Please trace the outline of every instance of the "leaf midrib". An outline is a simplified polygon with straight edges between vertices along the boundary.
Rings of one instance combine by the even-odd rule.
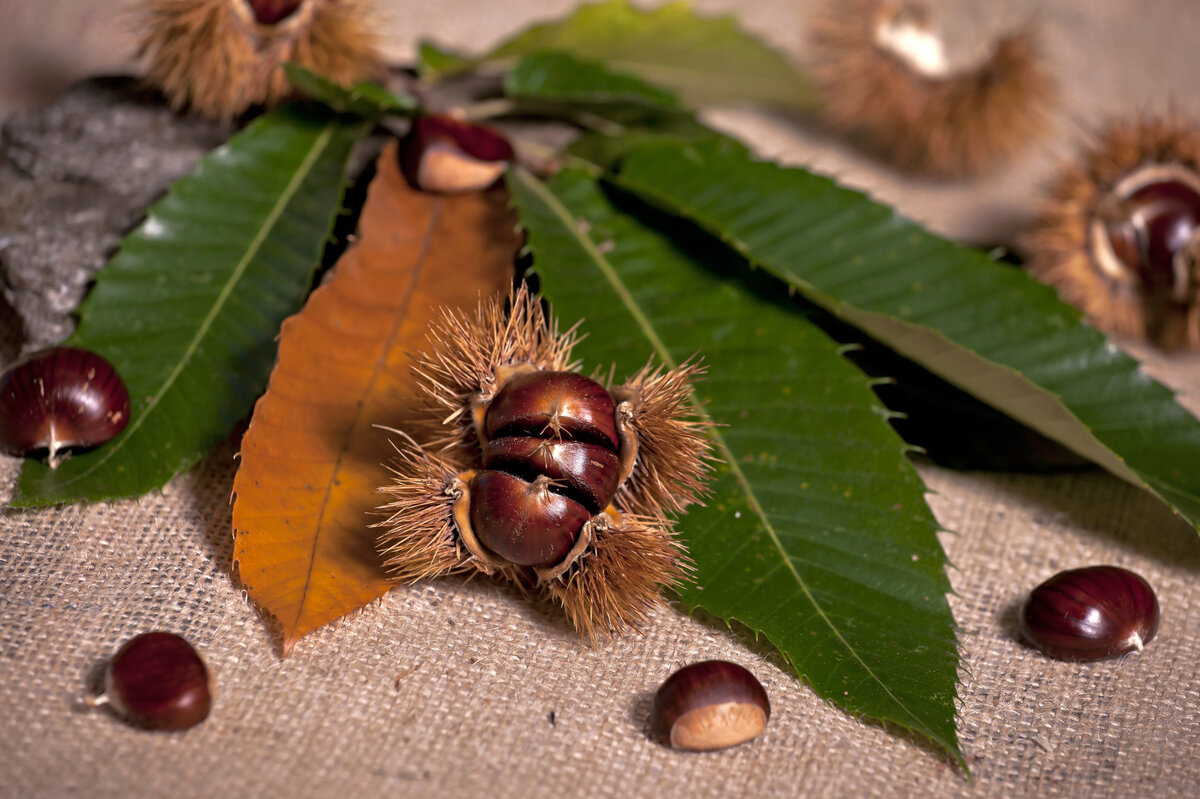
[[[91,464],[90,468],[60,483],[63,487],[71,485],[89,476],[118,454],[133,435],[158,408],[161,400],[174,384],[193,356],[214,322],[277,222],[282,217],[284,210],[294,197],[321,154],[332,139],[337,123],[327,123],[316,138],[305,157],[271,210],[262,226],[228,280],[173,369],[156,393],[150,396],[146,409],[133,420],[120,439],[105,449],[104,455]]]
[[[407,310],[413,299],[420,276],[432,247],[435,229],[440,220],[443,203],[439,198],[434,200],[431,218],[418,254],[412,278],[405,296],[399,306],[405,310],[397,312],[391,329],[384,342],[371,375],[362,393],[362,397],[370,397],[380,377],[386,370],[388,354],[407,316]],[[298,626],[308,603],[321,533],[325,526],[332,493],[343,464],[353,442],[353,431],[357,429],[360,421],[366,411],[366,402],[358,402],[350,434],[344,442],[322,500],[304,581],[303,598],[298,605],[291,629],[295,630]]]
[[[787,553],[777,532],[766,514],[741,467],[713,419],[704,409],[693,388],[688,390],[693,408],[708,423],[710,434],[730,471],[744,492],[751,510],[761,521],[773,545],[805,597],[829,630],[872,679],[920,728],[932,736],[933,732],[890,688],[861,657],[818,603]],[[546,186],[524,170],[514,170],[515,177],[542,199],[570,233],[596,263],[602,274],[625,304],[665,365],[673,370],[678,366],[640,308],[607,259],[585,234],[579,231],[574,218],[558,199]]]

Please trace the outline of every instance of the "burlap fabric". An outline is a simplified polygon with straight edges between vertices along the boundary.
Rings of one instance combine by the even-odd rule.
[[[919,741],[852,717],[822,701],[787,671],[771,649],[674,610],[662,610],[647,631],[593,649],[578,639],[551,608],[536,606],[487,581],[443,581],[395,591],[343,624],[314,633],[281,662],[271,633],[230,579],[230,489],[236,464],[232,441],[159,494],[109,504],[0,515],[0,796],[488,796],[1195,796],[1200,782],[1200,538],[1147,495],[1103,473],[1032,476],[953,472],[921,463],[949,554],[964,660],[960,733],[975,779],[971,783]],[[1116,563],[1143,573],[1157,589],[1164,613],[1160,634],[1143,653],[1120,660],[1081,665],[1051,661],[1015,640],[1015,608],[1030,587],[1059,569],[1091,563]],[[129,729],[106,712],[83,712],[78,705],[118,643],[149,628],[179,631],[203,650],[218,683],[212,718],[187,734],[155,734]],[[1053,43],[1075,42],[1054,52],[1070,91],[1064,119],[1137,97],[1125,72],[1077,44],[1140,40],[1150,66],[1175,76],[1184,43],[1198,41],[1197,15],[1186,2],[1156,4],[1152,10],[1114,0],[1095,12],[1082,0],[1043,10]],[[680,755],[647,740],[644,727],[651,692],[678,665],[713,656],[746,664],[763,680],[773,703],[772,723],[755,743],[718,754]],[[966,189],[908,185],[812,133],[796,136],[779,120],[725,116],[765,150],[825,165],[889,193],[906,209],[947,230],[962,223]],[[549,7],[523,3],[524,16],[483,23],[454,14],[474,4],[450,3],[448,40],[479,45]],[[748,21],[787,47],[800,12],[780,2],[748,6]],[[1150,371],[1200,397],[1200,359],[1146,356]],[[1200,111],[1190,87],[1173,77],[1154,91]],[[976,215],[996,227],[994,187],[976,188]],[[1000,216],[1010,224],[1024,212],[1015,190]],[[0,461],[0,485],[10,492],[18,462]],[[412,36],[441,29],[417,16]],[[1106,92],[1081,93],[1090,71]],[[1037,171],[1040,153],[1024,169],[1026,184]],[[1071,122],[1056,141],[1070,141]]]

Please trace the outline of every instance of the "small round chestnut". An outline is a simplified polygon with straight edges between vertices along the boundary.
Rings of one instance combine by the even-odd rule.
[[[677,671],[666,680],[656,694],[651,711],[651,729],[656,738],[674,748],[692,751],[709,751],[733,746],[753,739],[763,731],[770,716],[770,707],[767,695],[760,682],[745,667],[726,661],[710,660],[689,665]]]
[[[1064,660],[1095,660],[1142,650],[1157,632],[1160,619],[1159,605],[1153,589],[1142,577],[1128,570],[1113,566],[1094,566],[1065,571],[1055,575],[1033,589],[1019,611],[1020,635],[1045,654]]]
[[[401,141],[399,149],[401,168],[411,185],[421,191],[441,193],[457,193],[481,190],[489,187],[499,179],[515,156],[514,150],[503,134],[493,128],[442,115],[414,117],[410,131]]]
[[[138,635],[121,646],[106,668],[104,695],[87,700],[90,705],[109,704],[119,716],[135,726],[151,730],[180,731],[197,725],[206,719],[211,709],[213,694],[210,676],[202,658],[187,640],[173,633],[157,631]]]
[[[58,347],[38,352],[15,364],[0,377],[0,444],[13,453],[23,455],[42,449],[48,450],[50,468],[56,468],[64,458],[62,451],[67,448],[96,446],[113,438],[125,428],[130,419],[130,398],[122,379],[107,360],[93,352],[73,347]]]

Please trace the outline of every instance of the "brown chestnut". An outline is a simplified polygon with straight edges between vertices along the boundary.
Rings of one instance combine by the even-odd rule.
[[[515,156],[514,150],[502,133],[490,127],[470,123],[450,116],[430,115],[415,117],[410,131],[401,141],[399,151],[402,171],[413,186],[421,191],[443,193],[458,193],[485,189],[499,179]]]
[[[523,436],[499,438],[488,442],[483,451],[483,465],[485,469],[498,469],[533,479],[540,473],[555,481],[561,491],[587,507],[594,514],[606,508],[615,496],[620,481],[620,464],[616,453],[602,446],[581,442]]]
[[[303,4],[304,0],[248,0],[256,21],[263,25],[274,25],[289,17]]]
[[[615,417],[616,404],[610,393],[600,384],[578,373],[563,371],[533,371],[510,379],[493,399],[488,409],[485,424],[487,439],[510,435],[525,435],[585,441],[609,447],[615,453],[619,446]]]
[[[1159,605],[1153,589],[1142,577],[1128,570],[1113,566],[1095,566],[1065,571],[1055,575],[1032,590],[1019,612],[1020,635],[1045,654],[1064,660],[1095,660],[1142,650],[1157,632],[1160,619]]]
[[[130,420],[130,398],[124,383],[112,365],[99,355],[83,349],[68,347],[57,347],[36,353],[13,366],[0,377],[0,443],[11,452],[23,455],[45,448],[49,453],[49,465],[55,469],[63,459],[62,450],[72,447],[90,447],[106,442],[121,432]]]
[[[695,751],[705,751],[725,748],[751,740],[763,732],[770,715],[769,699],[760,682],[744,667],[727,661],[709,660],[687,666],[675,672],[665,681],[656,694],[651,711],[651,729],[656,738],[674,748]]]
[[[105,692],[101,697],[91,700],[90,704],[108,704],[124,719],[135,726],[153,730],[178,731],[196,726],[207,718],[211,708],[213,695],[209,673],[202,658],[187,640],[173,633],[157,631],[139,635],[126,642],[112,658],[106,669]]]
[[[1182,303],[1190,300],[1195,292],[1200,253],[1200,180],[1190,171],[1161,167],[1152,167],[1137,172],[1117,186],[1100,209],[1093,234],[1099,265],[1119,279],[1123,277],[1122,270],[1141,286],[1142,291]],[[1115,259],[1119,266],[1110,263],[1109,258]]]
[[[561,563],[574,545],[590,515],[586,508],[569,498],[550,490],[550,479],[542,475],[531,482],[500,471],[487,470],[477,473],[469,483],[471,524],[475,535],[486,548],[508,562],[523,566],[548,567]]]

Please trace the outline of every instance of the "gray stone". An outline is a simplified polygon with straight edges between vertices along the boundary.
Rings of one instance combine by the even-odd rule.
[[[202,155],[230,137],[234,126],[177,114],[166,108],[159,97],[140,88],[133,78],[111,78],[78,83],[50,106],[13,115],[0,128],[0,334],[0,366],[16,356],[60,342],[75,329],[72,314],[86,292],[90,280],[114,252],[121,237],[137,224],[147,208],[177,179],[187,174]]]

